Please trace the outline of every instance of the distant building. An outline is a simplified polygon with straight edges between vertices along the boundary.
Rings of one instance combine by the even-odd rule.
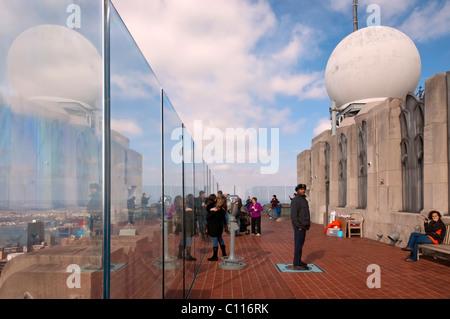
[[[36,221],[38,222],[28,223],[27,247],[27,252],[31,252],[34,251],[33,246],[37,245],[41,245],[42,242],[45,242],[45,235],[44,222],[42,221]]]

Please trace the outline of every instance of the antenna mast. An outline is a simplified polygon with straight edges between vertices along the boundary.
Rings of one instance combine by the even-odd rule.
[[[358,19],[357,12],[358,0],[353,0],[353,31],[357,31],[358,29]]]

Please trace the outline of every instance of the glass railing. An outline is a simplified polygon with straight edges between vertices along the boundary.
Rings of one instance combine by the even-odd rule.
[[[102,269],[103,218],[102,201],[102,125],[103,103],[102,17],[103,7],[101,1],[82,0],[74,2],[62,1],[0,0],[0,21],[2,21],[0,51],[0,196],[0,243],[1,255],[0,298],[101,298],[103,282]]]
[[[213,185],[215,180],[210,168],[204,163],[193,163],[194,141],[184,126],[170,100],[115,9],[108,1],[96,0],[61,1],[43,0],[0,0],[1,13],[0,70],[0,156],[0,298],[183,298],[188,294],[208,242],[201,235],[202,228],[198,226],[199,191],[216,191]],[[105,102],[105,66],[109,67],[109,93]],[[104,125],[104,105],[109,105],[109,126]],[[110,156],[105,159],[104,144],[105,135],[109,142]],[[109,177],[108,193],[104,192],[106,173]],[[108,259],[111,265],[104,272]],[[109,51],[103,52],[105,42]]]
[[[256,197],[258,202],[264,205],[270,203],[274,195],[275,195],[279,202],[283,204],[290,204],[291,198],[295,197],[294,196],[295,190],[295,186],[269,186],[247,185],[219,185],[219,189],[225,194],[236,195],[242,199],[244,203],[249,197],[251,198]]]
[[[112,4],[103,0],[56,1],[50,0],[0,0],[1,41],[0,48],[0,298],[81,298],[85,299],[118,298],[154,299],[187,298],[209,244],[205,231],[204,196],[219,191],[241,197],[244,203],[248,196],[257,197],[260,203],[267,204],[275,193],[282,203],[288,203],[295,187],[224,186],[219,183],[210,165],[196,158],[194,140],[177,113],[168,96]]]

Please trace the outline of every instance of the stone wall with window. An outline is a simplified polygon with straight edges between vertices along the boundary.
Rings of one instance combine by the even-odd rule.
[[[367,103],[356,116],[347,118],[341,122],[334,136],[329,129],[312,140],[311,149],[298,154],[299,172],[298,179],[308,186],[312,222],[328,225],[329,212],[334,211],[338,214],[361,213],[364,217],[364,237],[391,243],[387,235],[393,232],[398,232],[402,241],[399,245],[404,246],[415,226],[419,225],[423,232],[423,225],[420,214],[427,215],[430,210],[439,210],[444,217],[444,222],[450,222],[448,195],[449,158],[448,153],[448,126],[449,72],[434,75],[426,81],[425,95],[422,100],[410,92],[404,99],[388,98],[382,101]],[[376,235],[380,233],[384,235],[380,238]]]

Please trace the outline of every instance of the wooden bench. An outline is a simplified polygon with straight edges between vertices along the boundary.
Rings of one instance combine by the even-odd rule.
[[[427,250],[428,251],[432,251],[432,253],[435,259],[439,257],[439,258],[443,258],[438,254],[440,253],[445,254],[450,256],[450,223],[446,225],[446,234],[444,238],[443,243],[438,245],[434,244],[422,244],[418,245],[418,254],[417,258],[419,261],[419,256],[422,255],[426,255]]]

